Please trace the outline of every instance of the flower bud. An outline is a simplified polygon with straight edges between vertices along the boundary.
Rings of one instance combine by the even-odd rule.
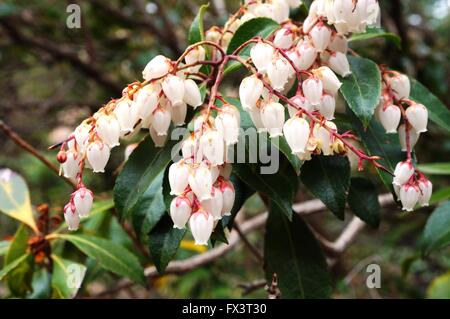
[[[75,210],[75,206],[71,203],[69,202],[64,208],[64,216],[66,223],[68,226],[68,230],[73,231],[74,231],[78,230],[80,221],[79,219],[79,215],[77,214]]]
[[[396,166],[394,173],[394,175],[393,184],[396,185],[401,186],[408,182],[408,181],[413,175],[415,171],[415,170],[412,164],[408,161],[403,161],[405,162],[399,162]]]
[[[153,127],[158,136],[166,136],[169,128],[170,126],[171,118],[171,114],[167,109],[160,107],[159,107],[154,111],[153,116]]]
[[[332,95],[328,94],[324,94],[321,101],[320,105],[318,107],[320,113],[328,120],[333,120],[335,117],[336,101],[334,97]]]
[[[258,42],[252,48],[250,52],[251,58],[253,63],[257,69],[259,73],[263,74],[266,73],[268,64],[269,64],[273,57],[274,53],[274,48],[269,44]]]
[[[224,105],[220,110],[215,120],[216,129],[221,133],[227,146],[232,145],[238,143],[240,123],[240,115],[238,110],[234,106],[228,105]]]
[[[170,207],[170,215],[173,222],[174,223],[173,228],[184,229],[186,224],[191,216],[192,209],[191,206],[191,202],[189,198],[185,196],[179,196],[174,198],[171,202]]]
[[[58,152],[57,157],[58,162],[61,164],[65,163],[67,160],[67,155],[65,151],[63,150],[62,150]]]
[[[270,102],[263,106],[261,110],[261,119],[264,126],[269,132],[271,138],[284,135],[282,133],[285,118],[284,107],[280,103],[274,102]]]
[[[187,113],[187,107],[186,103],[182,102],[184,103],[177,105],[179,106],[173,107],[171,109],[171,119],[175,126],[181,126],[185,124],[185,121]]]
[[[120,145],[119,141],[120,133],[120,126],[115,116],[111,115],[101,115],[96,122],[96,131],[98,135],[103,141],[105,143],[111,148]]]
[[[317,58],[317,51],[315,47],[307,41],[301,41],[297,46],[298,51],[299,55],[298,69],[301,70],[307,70],[313,65]]]
[[[225,148],[224,141],[222,134],[215,130],[210,129],[203,133],[200,139],[200,147],[203,154],[206,158],[213,166],[222,165],[224,162],[224,152]]]
[[[216,27],[212,27],[212,28],[206,31],[205,38],[208,41],[216,43],[218,42],[222,35],[220,28]]]
[[[189,105],[195,108],[201,105],[202,104],[202,100],[201,93],[198,86],[197,85],[193,80],[189,79],[188,79],[184,81],[184,102]]]
[[[171,75],[167,75],[169,76],[166,76],[162,83],[162,88],[165,95],[174,107],[178,106],[183,103],[183,101],[185,94],[185,85],[183,80],[177,76]]]
[[[310,34],[313,43],[318,52],[322,52],[327,48],[331,41],[331,37],[332,33],[330,29],[324,24],[322,23],[318,23],[311,29]]]
[[[288,81],[289,76],[291,67],[285,59],[277,56],[269,64],[267,70],[267,74],[272,87],[278,91],[282,91]]]
[[[399,107],[395,105],[387,105],[389,106],[379,108],[378,115],[380,121],[383,126],[388,134],[395,134],[399,125],[401,118],[401,111]]]
[[[339,52],[335,52],[333,53],[332,53],[329,59],[328,63],[331,69],[338,74],[343,77],[345,77],[351,74],[350,67],[347,57],[344,53]]]
[[[314,106],[318,106],[320,103],[322,98],[323,90],[323,84],[321,80],[319,78],[315,77],[311,77],[302,82],[302,86],[303,92],[305,97],[310,104]]]
[[[214,220],[213,216],[204,210],[200,209],[191,216],[189,220],[189,225],[196,245],[206,245],[212,233],[214,225]]]
[[[118,102],[115,107],[113,112],[119,124],[121,132],[124,134],[130,133],[134,130],[134,126],[138,120],[138,116],[137,112],[132,111],[132,104],[130,100],[126,99]]]
[[[80,217],[84,217],[88,216],[91,210],[93,202],[93,195],[92,191],[88,190],[86,187],[82,186],[76,191],[72,194],[72,198],[75,208],[76,212]]]
[[[191,170],[190,174],[188,179],[189,185],[194,193],[200,201],[208,199],[211,197],[211,190],[213,182],[212,181],[212,175],[210,170],[207,165],[201,164],[196,168]]]
[[[170,195],[179,195],[183,193],[188,185],[189,171],[189,167],[182,160],[172,164],[169,168],[169,182],[171,190]]]
[[[284,28],[281,29],[275,33],[275,36],[273,42],[274,43],[276,47],[286,50],[292,47],[294,40],[294,35],[292,31],[288,29]]]
[[[64,177],[69,178],[76,178],[77,175],[79,171],[79,166],[81,159],[81,155],[77,152],[73,150],[70,150],[66,152],[66,161],[62,164],[61,165]]]
[[[424,207],[429,206],[429,202],[432,194],[433,186],[431,182],[427,179],[424,177],[420,179],[418,184],[420,192],[418,201],[421,206]]]
[[[90,124],[87,124],[84,122],[78,126],[77,127],[74,131],[74,138],[76,142],[78,151],[82,152],[86,149],[88,142],[88,141],[92,127]]]
[[[170,70],[172,66],[171,65],[171,61],[167,58],[161,55],[157,55],[159,56],[154,57],[146,66],[143,72],[142,71],[143,77],[146,81],[148,81],[165,76]]]
[[[403,74],[399,74],[395,76],[390,78],[389,79],[388,83],[392,90],[396,99],[399,100],[407,98],[410,96],[410,87],[411,89],[409,77]]]
[[[401,147],[402,147],[402,151],[406,152],[407,151],[406,134],[406,128],[405,124],[402,124],[398,129],[399,138]],[[421,133],[417,133],[414,129],[410,129],[409,132],[409,142],[412,150],[414,148],[417,143]]]
[[[312,73],[323,82],[323,90],[335,97],[340,88],[342,84],[339,80],[335,74],[330,68],[326,67],[320,67],[320,68],[313,70]]]
[[[223,198],[222,193],[219,188],[213,187],[212,189],[211,196],[210,198],[205,200],[201,201],[201,205],[207,212],[213,216],[214,220],[219,220],[222,218]]]
[[[310,132],[310,128],[308,123],[305,119],[298,117],[293,117],[287,121],[284,125],[283,129],[284,135],[292,151],[292,154],[297,154],[304,153],[309,138]]]
[[[196,47],[189,51],[185,57],[185,61],[187,65],[198,63],[196,62],[204,61],[206,56],[206,52],[203,46],[196,46]],[[190,70],[197,72],[201,67],[201,65],[199,65],[194,67]]]
[[[99,172],[104,172],[104,169],[109,159],[110,155],[110,150],[108,146],[102,142],[97,140],[89,144],[87,151],[87,158],[91,167],[92,167],[94,173]]]
[[[165,145],[168,135],[158,135],[157,131],[152,127],[151,126],[149,130],[150,136],[156,147],[162,147]]]
[[[403,206],[403,210],[410,212],[414,210],[414,208],[417,203],[419,199],[420,192],[417,186],[413,185],[406,184],[401,187],[400,192],[400,199]]]
[[[261,96],[264,87],[262,81],[258,79],[255,75],[244,78],[242,81],[239,88],[239,95],[242,106],[244,110],[248,111],[255,108],[257,102]]]
[[[222,192],[223,202],[222,212],[221,212],[223,216],[230,216],[234,205],[235,197],[235,190],[233,185],[230,181],[224,180],[223,179],[220,185],[220,191]]]
[[[423,105],[421,104],[414,104],[410,106],[409,106],[406,111],[406,116],[409,122],[416,132],[419,133],[427,132],[428,116],[428,112],[427,108]]]

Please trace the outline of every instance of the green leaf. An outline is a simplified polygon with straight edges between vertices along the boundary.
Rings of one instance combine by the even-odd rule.
[[[203,18],[210,4],[206,4],[201,6],[197,15],[193,21],[190,28],[189,32],[188,37],[189,44],[194,44],[203,41],[205,36],[204,35],[204,27]]]
[[[352,178],[348,198],[348,203],[354,214],[369,225],[375,228],[378,228],[380,221],[380,205],[378,201],[378,198],[376,186],[369,180],[364,178],[356,177],[358,178]]]
[[[433,193],[431,198],[430,201],[430,205],[434,205],[447,200],[450,199],[450,187],[445,187],[447,188],[442,188]]]
[[[54,237],[69,241],[88,256],[98,261],[102,267],[121,276],[127,277],[140,284],[145,285],[144,270],[139,262],[138,258],[133,254],[122,246],[111,241],[103,238],[85,235],[56,234]]]
[[[12,271],[14,270],[31,255],[29,254],[24,254],[10,263],[8,264],[0,270],[0,281]]]
[[[397,35],[393,33],[389,32],[386,32],[384,29],[380,28],[367,28],[367,31],[364,33],[354,34],[350,37],[349,42],[356,42],[379,38],[383,38],[394,43],[400,50],[401,48],[401,38]]]
[[[9,249],[11,243],[9,242],[11,241],[0,241],[0,256],[2,256],[6,254]]]
[[[346,110],[351,120],[354,129],[364,146],[369,156],[378,156],[382,158],[378,162],[391,172],[394,172],[397,163],[404,160],[404,157],[402,153],[398,135],[392,134],[386,134],[384,128],[374,118],[368,128],[364,128],[361,122],[354,114],[351,110]],[[376,169],[381,179],[387,188],[395,195],[392,185],[392,176],[381,169]]]
[[[0,169],[0,211],[9,216],[16,219],[32,228],[36,232],[38,232],[36,224],[33,215],[28,188],[24,179],[16,173],[8,169]]]
[[[303,183],[315,197],[319,198],[339,219],[343,220],[345,216],[345,205],[350,185],[350,164],[347,157],[339,156],[315,156],[309,161],[305,162],[302,168],[301,176],[301,180]]]
[[[418,165],[418,169],[424,173],[432,175],[450,175],[450,163],[434,163],[430,164],[422,164]]]
[[[411,88],[410,99],[411,99],[426,106],[428,110],[429,115],[429,119],[438,125],[443,128],[448,132],[450,132],[450,110],[432,93],[428,89],[415,79],[411,79]]]
[[[231,54],[240,46],[247,41],[258,36],[265,38],[269,36],[281,26],[278,23],[268,18],[263,18],[261,17],[259,18],[252,19],[242,24],[236,31],[231,39],[227,50],[227,54]],[[239,62],[233,61],[228,64],[224,72],[226,75],[241,68],[242,66]],[[251,45],[249,45],[238,54],[243,57],[249,57],[250,53]]]
[[[273,274],[276,273],[278,278],[278,285],[282,294],[282,298],[329,298],[331,291],[331,282],[326,261],[322,253],[318,243],[306,224],[297,214],[293,214],[292,222],[288,221],[284,214],[275,209],[271,209],[266,226],[264,251],[266,279],[271,283]]]
[[[173,223],[169,215],[167,213],[152,230],[149,234],[149,247],[152,259],[159,273],[163,273],[169,262],[173,259],[186,232],[186,229],[181,230],[173,227]]]
[[[24,225],[20,225],[15,234],[8,251],[5,257],[5,261],[4,264],[6,265],[12,262],[23,255],[27,252],[29,235],[25,226]]]
[[[294,195],[294,190],[291,183],[288,178],[282,173],[262,175],[260,171],[260,166],[255,164],[234,163],[233,166],[233,172],[245,183],[251,188],[268,196],[273,203],[280,211],[284,213],[290,221],[292,218],[292,204]]]
[[[447,246],[450,244],[450,200],[437,207],[432,214],[428,219],[423,233],[421,242],[422,246],[422,250],[425,254],[429,254],[430,252],[438,250]]]
[[[433,281],[430,285],[427,290],[427,298],[432,299],[450,299],[450,272],[447,272],[447,273],[436,278]]]
[[[347,77],[342,79],[342,84],[340,91],[346,101],[353,112],[362,122],[366,129],[370,123],[376,108],[379,103],[379,99],[381,94],[381,75],[377,65],[373,61],[359,57],[348,56],[352,74]]]
[[[69,260],[65,259],[53,254],[51,257],[53,261],[53,268],[52,279],[51,284],[58,298],[71,299],[75,297],[84,278],[86,271],[86,266]]]

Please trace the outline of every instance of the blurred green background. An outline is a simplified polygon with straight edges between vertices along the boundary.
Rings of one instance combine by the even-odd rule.
[[[125,85],[141,78],[141,71],[150,58],[161,53],[175,59],[186,46],[186,33],[199,7],[206,1],[192,0],[175,1],[117,0],[105,1],[7,0],[0,2],[0,118],[23,137],[52,160],[55,154],[46,150],[48,146],[64,139],[78,123],[112,97],[117,97]],[[426,297],[428,287],[432,280],[450,269],[450,256],[448,248],[426,260],[416,259],[418,248],[417,242],[430,210],[424,210],[407,216],[393,210],[384,212],[381,227],[377,230],[366,229],[333,269],[334,297],[357,298],[387,298]],[[401,50],[393,44],[381,40],[359,43],[353,47],[357,52],[415,77],[450,106],[450,0],[381,0],[382,24],[385,29],[401,36],[403,41]],[[263,278],[263,270],[247,251],[242,247],[211,265],[179,277],[169,276],[157,280],[149,290],[139,289],[121,291],[110,297],[158,297],[223,298],[242,297],[243,291],[238,285]],[[0,133],[0,168],[8,167],[24,176],[30,186],[33,205],[48,202],[56,213],[66,201],[70,188],[37,160],[25,153]],[[421,163],[448,162],[450,157],[450,138],[434,126],[422,138],[416,149]],[[124,146],[114,152],[106,174],[93,176],[86,173],[86,182],[96,193],[107,197],[114,183],[116,167],[122,162]],[[206,17],[206,27],[223,23],[239,5],[239,1],[221,1],[212,1]],[[373,261],[380,263],[382,270],[382,289],[369,290],[364,283],[366,278],[365,265]],[[99,274],[84,288],[80,296],[90,296],[115,280],[106,274]],[[67,6],[71,3],[79,4],[82,12],[82,28],[71,29],[66,26]],[[342,227],[342,223],[321,214],[315,222],[336,235]],[[17,223],[0,214],[0,238],[12,235],[17,227]],[[263,210],[260,199],[255,197],[246,204],[250,215]],[[448,178],[431,176],[436,189],[450,186]],[[249,238],[262,249],[261,233],[255,233]],[[266,297],[266,292],[261,290],[245,295],[249,297]],[[197,253],[188,248],[180,250],[180,257]],[[413,261],[408,273],[403,272],[409,261]],[[0,283],[0,297],[5,295],[5,289]]]

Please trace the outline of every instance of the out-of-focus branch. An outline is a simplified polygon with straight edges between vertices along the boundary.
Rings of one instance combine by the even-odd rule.
[[[20,147],[35,157],[54,172],[59,175],[59,171],[58,167],[46,158],[37,150],[11,129],[7,124],[0,120],[0,130],[4,132],[7,137]],[[70,185],[76,189],[76,182],[62,176],[59,176],[62,178]]]
[[[0,20],[0,24],[6,32],[10,39],[18,44],[26,47],[40,50],[48,54],[56,60],[61,60],[69,62],[72,66],[114,93],[120,93],[122,90],[122,86],[116,83],[93,65],[80,59],[76,53],[48,39],[35,36],[28,36],[21,32],[16,23],[13,23],[13,19],[4,18]]]

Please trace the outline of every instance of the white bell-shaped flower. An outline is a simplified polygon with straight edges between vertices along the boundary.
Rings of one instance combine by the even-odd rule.
[[[312,112],[314,111],[314,107],[305,97],[300,95],[296,95],[289,100],[296,105],[295,111],[292,109],[293,114],[289,114],[291,115],[291,117],[296,114],[299,110],[300,109],[302,109],[308,112]]]
[[[90,190],[83,186],[82,186],[72,194],[72,200],[74,204],[76,212],[80,217],[84,217],[88,216],[91,210],[93,203],[93,194]]]
[[[409,78],[406,75],[402,74],[398,74],[393,77],[389,78],[389,79],[388,83],[392,90],[396,99],[399,100],[407,98],[410,96],[410,92],[411,86]]]
[[[304,153],[309,138],[310,132],[310,128],[309,124],[305,119],[298,117],[293,117],[287,121],[284,125],[283,129],[284,135],[292,151],[292,154],[297,154]]]
[[[313,43],[318,52],[323,52],[327,48],[331,41],[331,37],[332,33],[331,29],[327,27],[324,23],[318,23],[311,29],[310,34]]]
[[[79,216],[76,212],[75,206],[71,203],[69,202],[64,208],[64,216],[66,223],[68,226],[68,230],[73,231],[74,231],[78,230],[80,221]]]
[[[332,39],[328,47],[329,50],[337,52],[342,52],[340,53],[346,54],[348,50],[348,42],[347,38],[341,35],[337,34],[336,33],[333,37],[332,35]]]
[[[257,102],[260,98],[263,91],[263,86],[264,88],[263,82],[254,75],[252,75],[243,79],[240,85],[239,90],[239,95],[242,106],[244,110],[248,111],[255,108]]]
[[[287,0],[287,4],[288,3],[290,8],[293,9],[298,8],[302,3],[302,1],[300,0]]]
[[[183,103],[183,101],[185,94],[185,85],[183,79],[177,76],[168,74],[164,79],[162,83],[162,88],[164,93],[166,97],[171,103],[175,107]]]
[[[213,187],[212,189],[211,196],[210,198],[205,200],[201,201],[201,205],[207,212],[213,216],[214,220],[219,220],[222,218],[223,198],[222,193],[219,188]]]
[[[271,62],[268,66],[267,70],[267,74],[270,82],[273,88],[278,91],[282,91],[288,81],[289,76],[291,67],[287,61],[283,58],[277,55]]]
[[[335,117],[336,104],[336,100],[333,95],[328,94],[324,94],[321,101],[320,105],[318,107],[319,112],[328,120],[333,120]]]
[[[70,150],[66,152],[66,160],[63,164],[62,162],[61,166],[64,177],[69,178],[76,178],[77,174],[79,173],[80,169],[79,165],[81,160],[81,155],[77,152],[74,150]]]
[[[405,124],[402,124],[398,129],[399,138],[401,147],[402,147],[402,151],[406,152],[407,151],[406,134],[406,128]],[[421,133],[417,133],[414,129],[410,129],[409,132],[409,142],[412,150],[414,148],[418,141]]]
[[[427,179],[423,177],[419,180],[418,184],[420,192],[418,201],[421,206],[424,207],[429,206],[429,202],[431,198],[432,194],[433,186],[431,182]]]
[[[250,55],[253,63],[257,69],[259,73],[264,74],[266,73],[267,69],[268,66],[273,57],[274,53],[274,49],[272,45],[265,43],[259,42],[254,45],[250,51]]]
[[[111,148],[120,145],[119,141],[120,133],[120,126],[118,121],[114,115],[105,115],[100,115],[96,122],[96,131],[98,135],[103,141],[105,143]]]
[[[211,189],[213,184],[211,171],[209,167],[204,164],[200,164],[199,166],[191,170],[188,179],[189,185],[194,193],[200,201],[208,199],[211,197]]]
[[[319,68],[312,71],[313,74],[322,81],[324,91],[334,96],[336,96],[337,93],[342,85],[342,84],[339,80],[336,75],[329,67],[324,66]]]
[[[286,28],[282,28],[275,33],[275,36],[273,42],[275,46],[281,49],[286,50],[292,47],[294,40],[294,35],[292,31]]]
[[[351,74],[349,62],[347,58],[346,54],[339,52],[333,52],[330,56],[328,63],[331,69],[336,73],[343,77],[346,77]]]
[[[209,129],[203,133],[200,139],[200,146],[202,153],[206,158],[213,166],[222,165],[224,162],[224,149],[225,151],[224,139],[222,135],[218,130]]]
[[[235,197],[235,190],[233,185],[230,181],[224,180],[222,180],[220,186],[220,190],[222,193],[223,200],[222,215],[225,216],[230,216],[234,205]]]
[[[267,130],[264,125],[261,116],[261,112],[259,108],[254,108],[256,109],[250,110],[248,112],[252,121],[254,125],[257,129],[259,133],[267,131]]]
[[[196,47],[189,51],[185,57],[185,61],[187,65],[188,65],[194,64],[201,61],[204,61],[206,57],[206,52],[203,46],[196,46]],[[202,65],[198,65],[194,67],[189,68],[194,72],[198,72]]]
[[[331,121],[327,121],[324,125],[316,124],[313,131],[313,135],[317,141],[323,155],[328,156],[334,155],[333,154],[333,148],[334,138],[333,134],[329,131],[330,129],[337,132],[337,128],[335,124]],[[327,130],[324,126],[328,127],[328,129]]]
[[[290,12],[288,3],[284,0],[272,0],[271,4],[273,9],[273,18],[276,22],[281,23],[287,21],[289,18],[289,14]]]
[[[171,190],[170,195],[181,195],[185,190],[188,185],[189,171],[189,166],[182,160],[172,164],[169,168],[169,182]]]
[[[187,106],[184,102],[175,107],[172,107],[170,108],[171,112],[171,119],[175,126],[181,126],[185,124],[185,121],[187,113]]]
[[[183,158],[185,159],[189,159],[193,158],[197,142],[194,135],[193,134],[183,141],[182,146],[182,150],[181,148]]]
[[[144,120],[148,119],[156,108],[158,104],[159,99],[159,95],[162,89],[159,84],[148,84],[139,90],[136,97],[134,103],[134,107],[138,108],[137,112],[140,119]]]
[[[191,216],[189,220],[189,225],[196,245],[206,245],[212,233],[214,226],[214,220],[213,216],[204,210],[200,209]]]
[[[171,61],[167,58],[161,55],[159,55],[155,57],[147,64],[142,73],[145,80],[148,81],[162,77],[166,75],[170,70],[172,68]]]
[[[126,134],[132,132],[136,123],[138,119],[138,114],[132,108],[132,102],[126,98],[125,100],[119,101],[116,105],[114,109],[114,114],[119,123],[122,134]]]
[[[224,105],[220,110],[215,120],[216,129],[220,132],[224,139],[226,145],[233,145],[238,143],[240,123],[240,115],[238,110],[234,106],[228,105]]]
[[[299,54],[299,61],[297,66],[299,70],[307,70],[313,65],[317,58],[317,51],[315,47],[308,41],[302,41],[297,45],[297,49]]]
[[[158,132],[152,127],[151,126],[149,130],[150,136],[156,147],[163,147],[166,143],[168,137],[167,133],[166,135],[158,135]]]
[[[153,122],[152,126],[156,132],[158,136],[166,136],[171,122],[171,112],[166,109],[166,108],[159,107],[154,111],[153,116]]]
[[[101,141],[97,140],[97,141],[92,142],[88,145],[87,152],[87,158],[91,167],[92,167],[94,173],[101,172],[103,173],[110,156],[110,149],[106,144]]]
[[[283,126],[285,121],[285,117],[284,108],[282,104],[275,102],[270,102],[263,106],[261,110],[261,119],[264,126],[269,132],[271,138],[275,138],[275,137],[283,135]]]
[[[395,105],[389,105],[385,107],[380,107],[378,113],[378,118],[388,134],[395,134],[399,125],[401,118],[401,111],[399,107]]]
[[[418,186],[406,184],[401,187],[400,192],[400,198],[403,208],[403,210],[410,212],[414,210],[414,208],[417,203],[419,199],[420,193]]]
[[[315,77],[311,77],[302,82],[302,85],[303,93],[305,97],[311,105],[316,106],[320,105],[321,99],[322,99],[323,89],[323,84],[321,80],[319,78]]]
[[[186,196],[179,196],[174,198],[171,202],[170,207],[170,215],[173,222],[174,223],[173,228],[184,229],[191,216],[192,209],[191,200]]]
[[[428,116],[428,111],[426,107],[424,105],[420,104],[414,104],[410,106],[409,106],[406,111],[406,116],[409,122],[416,132],[419,133],[427,132]]]
[[[192,80],[188,79],[184,81],[184,102],[185,102],[189,105],[195,108],[201,105],[202,103],[202,99],[200,90],[197,84]]]
[[[92,127],[91,125],[84,122],[79,125],[75,128],[73,136],[77,145],[77,150],[83,153],[87,146],[88,142],[88,141]]]
[[[401,186],[408,182],[408,181],[413,175],[415,171],[415,170],[411,162],[407,161],[403,161],[405,162],[399,162],[396,166],[394,173],[393,184],[396,185]]]

